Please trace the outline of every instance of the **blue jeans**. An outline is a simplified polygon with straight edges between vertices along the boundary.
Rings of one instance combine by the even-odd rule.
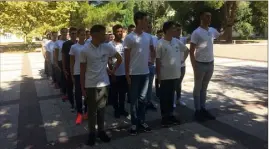
[[[130,103],[131,101],[130,105],[131,121],[132,125],[137,125],[137,126],[145,121],[145,116],[146,100],[146,96],[148,88],[148,84],[149,80],[148,74],[144,74],[146,75],[132,75],[130,76],[131,80],[131,83],[129,91]]]
[[[155,72],[155,66],[154,65],[150,65],[149,68],[150,73],[149,74],[149,80],[147,94],[147,102],[150,102],[152,98],[152,89],[153,83]]]

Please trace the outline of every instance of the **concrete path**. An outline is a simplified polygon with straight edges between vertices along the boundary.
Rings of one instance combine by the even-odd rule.
[[[106,149],[193,149],[197,148],[202,149],[260,149],[267,148],[268,142],[268,116],[267,112],[268,98],[268,73],[267,63],[225,58],[216,58],[214,75],[208,89],[208,96],[207,107],[217,118],[217,120],[198,123],[193,120],[193,114],[194,112],[192,95],[193,83],[193,75],[191,66],[188,59],[186,74],[183,83],[182,101],[187,105],[176,107],[176,114],[182,121],[181,125],[165,128],[160,128],[160,109],[156,112],[148,110],[146,118],[148,123],[154,130],[150,133],[142,133],[134,137],[129,135],[127,130],[130,125],[129,117],[116,120],[113,116],[113,109],[111,106],[107,107],[106,116],[106,126],[112,138],[111,143],[106,144],[98,141],[98,145],[93,148]],[[29,53],[27,54],[0,54],[0,68],[1,72],[0,81],[1,85],[0,112],[0,139],[1,149],[28,149],[32,148],[41,149],[92,149],[84,144],[87,138],[87,121],[79,126],[75,125],[75,115],[69,111],[70,106],[68,102],[64,103],[60,100],[60,94],[59,90],[54,89],[49,80],[43,77],[43,58],[41,53]],[[158,104],[157,99],[154,103]]]

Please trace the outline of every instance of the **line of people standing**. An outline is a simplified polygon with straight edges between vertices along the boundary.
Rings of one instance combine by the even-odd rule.
[[[152,87],[155,75],[156,96],[160,99],[160,106],[162,119],[161,124],[164,128],[173,124],[180,124],[180,120],[174,116],[174,108],[175,102],[181,102],[181,84],[185,74],[185,61],[189,53],[194,72],[195,84],[193,93],[195,109],[195,117],[198,121],[202,121],[206,119],[214,119],[214,116],[209,113],[205,108],[206,94],[206,90],[211,77],[213,73],[214,62],[213,51],[213,40],[220,36],[219,32],[213,28],[209,27],[211,19],[211,15],[207,10],[200,14],[201,25],[192,34],[190,40],[190,51],[185,45],[190,39],[181,37],[181,26],[173,21],[168,21],[164,23],[162,29],[157,32],[157,37],[150,34],[152,27],[147,14],[143,12],[136,12],[134,16],[135,26],[131,24],[128,28],[128,34],[124,37],[123,33],[124,31],[122,25],[116,25],[112,28],[114,37],[106,33],[106,28],[102,25],[93,25],[89,32],[84,29],[77,29],[72,26],[69,30],[70,40],[67,40],[68,29],[64,28],[60,30],[61,36],[57,41],[57,32],[51,32],[51,40],[45,44],[46,51],[46,63],[49,63],[49,67],[55,88],[60,87],[63,94],[62,100],[64,101],[68,99],[71,105],[71,111],[74,112],[76,107],[77,113],[76,124],[80,124],[83,118],[88,119],[89,135],[87,143],[94,146],[97,137],[106,142],[110,142],[110,137],[105,133],[104,124],[105,109],[108,99],[113,103],[115,119],[121,116],[128,116],[129,114],[125,109],[125,103],[126,95],[130,106],[131,123],[130,134],[135,136],[139,131],[150,132],[151,128],[147,125],[145,115],[147,109],[151,109],[156,110],[157,108],[152,102]],[[75,98],[76,104],[74,104],[73,85],[75,83]],[[97,136],[96,135],[96,122],[98,127]],[[83,104],[82,96],[85,99]]]

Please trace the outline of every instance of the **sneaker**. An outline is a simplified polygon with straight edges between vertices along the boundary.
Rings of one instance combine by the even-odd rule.
[[[130,129],[130,135],[135,136],[133,135],[137,135],[137,126],[136,125],[132,125]]]
[[[106,142],[110,142],[111,138],[107,135],[105,131],[102,131],[98,133],[98,137],[99,137],[101,141]]]
[[[88,113],[84,113],[83,115],[83,119],[86,120],[88,119]]]
[[[150,132],[151,130],[151,129],[146,123],[142,123],[141,125],[140,123],[140,128],[145,132]]]
[[[76,125],[78,125],[82,123],[82,114],[80,113],[78,113],[76,119]]]
[[[120,116],[121,115],[125,117],[129,116],[129,113],[126,111],[124,110],[120,112]]]
[[[118,119],[120,118],[120,112],[117,110],[115,110],[114,113],[114,117]]]
[[[177,125],[180,124],[180,120],[176,119],[176,117],[175,116],[171,116],[170,118],[169,116],[169,121],[173,124]]]
[[[90,133],[88,137],[88,140],[86,144],[90,146],[96,145],[95,144],[96,138],[95,133]]]
[[[214,116],[205,109],[203,107],[201,110],[201,114],[206,118],[210,120],[214,120],[217,118]]]
[[[204,120],[204,117],[201,113],[201,111],[196,110],[194,116],[196,121],[201,122],[205,121]]]
[[[171,121],[169,121],[169,119],[165,117],[163,117],[161,121],[162,128],[163,127],[170,127],[168,126],[172,125]]]

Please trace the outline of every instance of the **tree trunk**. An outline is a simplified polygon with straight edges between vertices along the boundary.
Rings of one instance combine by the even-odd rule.
[[[232,38],[233,26],[235,22],[237,6],[238,6],[238,2],[234,1],[226,1],[224,4],[223,9],[222,7],[222,12],[224,16],[223,15],[223,20],[222,25],[225,29],[223,36],[223,39],[228,43],[232,43]]]

